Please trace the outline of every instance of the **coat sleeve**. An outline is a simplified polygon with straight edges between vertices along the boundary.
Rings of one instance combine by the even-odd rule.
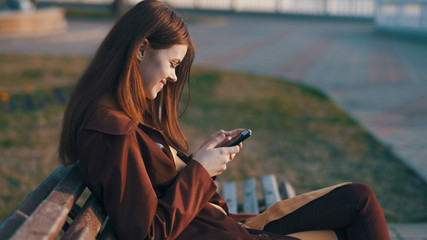
[[[180,234],[196,216],[216,191],[216,186],[203,166],[193,160],[189,161],[188,165],[180,172],[174,182],[162,197],[158,199],[153,188],[148,175],[134,134],[114,136],[93,132],[81,138],[79,151],[80,165],[83,177],[92,191],[102,199],[112,222],[117,235],[121,239],[176,239]]]

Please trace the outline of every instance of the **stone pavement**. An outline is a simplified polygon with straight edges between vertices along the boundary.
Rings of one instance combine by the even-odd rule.
[[[389,232],[390,234],[391,240],[427,240],[427,223],[421,223],[419,224],[390,224],[388,228],[389,228]]]
[[[277,76],[319,88],[332,97],[334,101],[348,113],[359,121],[383,142],[412,169],[427,181],[427,127],[427,41],[416,41],[377,34],[371,22],[344,21],[340,20],[272,17],[243,14],[236,15],[226,14],[214,17],[211,21],[190,23],[190,30],[197,49],[196,65]],[[0,38],[0,53],[26,54],[93,55],[100,41],[107,33],[113,21],[96,21],[70,20],[68,31],[51,36],[22,39],[14,39]],[[418,240],[427,239],[427,223],[423,224],[390,224],[389,228],[393,239],[411,239]]]

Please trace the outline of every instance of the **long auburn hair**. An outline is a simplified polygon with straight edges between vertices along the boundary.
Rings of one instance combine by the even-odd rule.
[[[97,104],[101,97],[106,94],[111,94],[116,103],[127,116],[161,130],[164,134],[169,145],[175,148],[179,152],[188,153],[188,143],[178,124],[178,110],[185,84],[189,83],[191,66],[194,59],[195,50],[186,24],[180,16],[164,3],[151,0],[146,0],[137,4],[119,19],[101,44],[87,69],[74,88],[64,114],[59,146],[59,156],[62,163],[68,165],[75,163],[78,159],[77,148],[77,133],[88,111]],[[181,63],[176,69],[177,82],[169,82],[154,100],[146,99],[136,57],[136,52],[144,39],[148,39],[149,47],[156,49],[165,49],[177,44],[187,44],[187,52]]]

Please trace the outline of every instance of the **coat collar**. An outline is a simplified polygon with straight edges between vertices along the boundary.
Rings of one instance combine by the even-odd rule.
[[[139,123],[137,120],[129,118],[128,116],[121,112],[108,107],[104,105],[98,105],[93,109],[83,124],[82,128],[84,129],[93,130],[109,134],[116,135],[124,135],[128,134],[132,132],[137,128]]]

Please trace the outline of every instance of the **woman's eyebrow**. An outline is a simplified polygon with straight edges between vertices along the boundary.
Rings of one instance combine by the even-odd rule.
[[[176,58],[169,60],[171,61],[175,64],[179,65],[181,62],[181,60]]]

